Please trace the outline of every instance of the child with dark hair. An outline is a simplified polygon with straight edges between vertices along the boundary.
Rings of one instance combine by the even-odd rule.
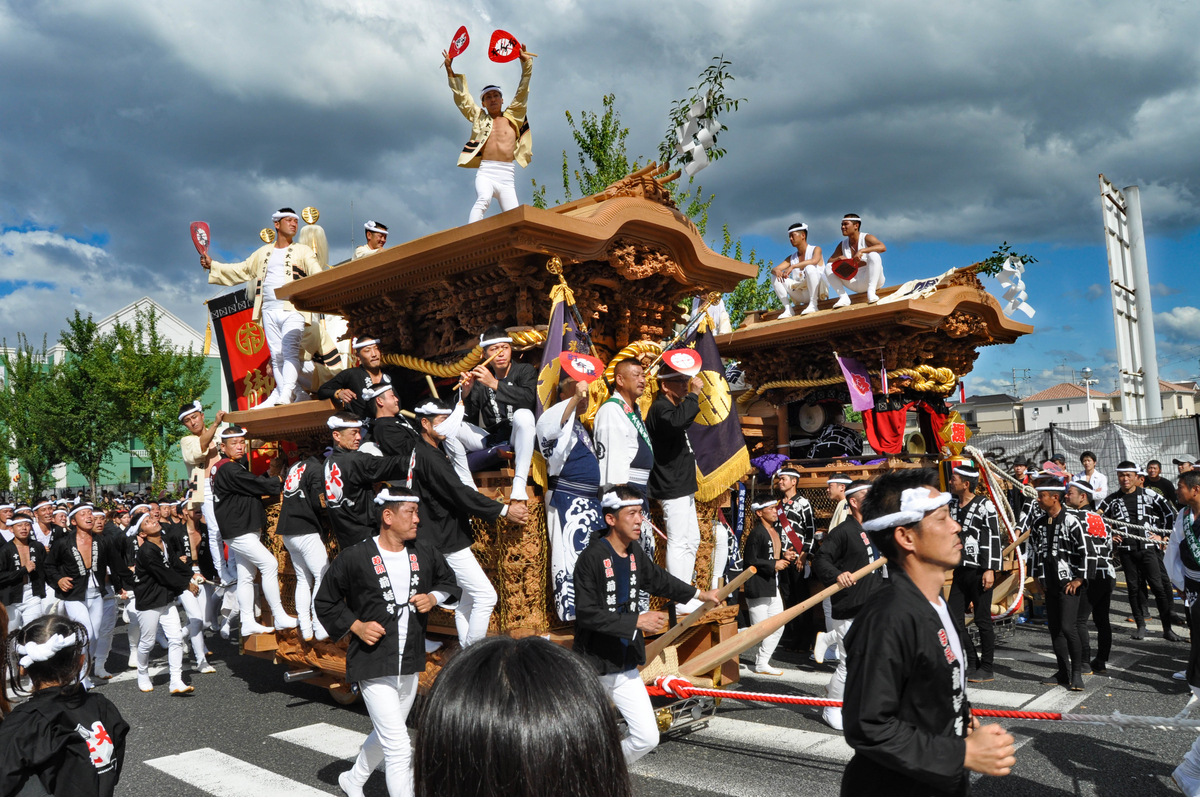
[[[0,725],[0,794],[18,794],[36,779],[44,791],[57,797],[111,797],[120,778],[129,727],[113,704],[103,696],[83,690],[79,675],[87,659],[87,631],[80,623],[58,615],[48,615],[32,621],[11,635],[6,646],[6,663],[10,688],[17,695],[29,693],[21,686],[21,669],[32,682],[32,696],[13,710]]]

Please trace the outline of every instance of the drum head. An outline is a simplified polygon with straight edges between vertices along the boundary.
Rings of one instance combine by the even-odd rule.
[[[802,430],[807,433],[814,433],[818,431],[825,425],[826,419],[826,412],[820,404],[814,405],[807,405],[800,408],[799,415],[799,424]]]

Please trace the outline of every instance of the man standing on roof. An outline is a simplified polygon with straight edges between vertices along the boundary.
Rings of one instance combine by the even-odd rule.
[[[469,217],[469,223],[482,219],[494,196],[499,198],[502,211],[508,211],[519,205],[514,186],[514,160],[525,168],[532,158],[532,140],[527,119],[528,86],[532,71],[532,57],[525,46],[521,45],[522,74],[514,100],[504,109],[500,86],[486,85],[480,94],[481,107],[469,92],[465,76],[452,71],[452,58],[444,51],[444,65],[457,107],[472,125],[471,139],[464,145],[457,162],[460,167],[478,169],[475,182],[477,198]],[[497,120],[505,120],[509,124],[497,124]]]
[[[356,248],[353,259],[358,259],[383,250],[389,232],[387,226],[369,219],[364,225],[366,240],[366,244]]]

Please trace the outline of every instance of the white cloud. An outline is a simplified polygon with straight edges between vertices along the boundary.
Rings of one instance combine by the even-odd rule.
[[[1180,306],[1166,312],[1156,313],[1154,319],[1156,332],[1161,332],[1169,339],[1175,341],[1200,341],[1200,308],[1189,306]]]

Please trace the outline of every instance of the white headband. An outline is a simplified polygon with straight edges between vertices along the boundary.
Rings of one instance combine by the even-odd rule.
[[[789,234],[794,231],[807,231],[809,226],[805,223],[797,223],[790,226],[787,231]]]
[[[32,663],[47,661],[59,652],[76,644],[76,634],[72,633],[65,637],[59,634],[55,634],[44,643],[31,642],[17,646],[16,650],[21,657],[19,661],[21,667],[28,668]]]
[[[861,223],[861,217],[854,215],[846,216],[840,221],[847,221],[856,222]]]
[[[363,390],[363,399],[372,400],[376,397],[381,395],[393,389],[392,383],[381,383]]]
[[[965,467],[954,467],[951,472],[970,478],[979,478],[979,471],[970,469]]]
[[[187,416],[196,412],[203,412],[203,405],[199,400],[195,400],[192,405],[192,407],[181,412],[178,417],[178,421],[182,421]]]
[[[53,505],[51,501],[45,500],[32,508],[32,511],[36,511],[44,507]]]
[[[863,530],[870,532],[880,531],[899,526],[919,523],[927,514],[949,503],[952,496],[948,493],[938,492],[931,496],[928,491],[932,488],[922,487],[905,489],[901,494],[900,511],[892,513],[862,523]]]
[[[492,345],[503,343],[507,343],[511,344],[514,340],[508,336],[493,338],[485,340],[481,334],[480,347],[485,350]]]
[[[845,489],[845,494],[848,496],[865,490],[869,490],[871,486],[870,484],[861,484],[856,486]]]
[[[779,501],[776,499],[766,501],[753,503],[751,506],[751,511],[758,511],[770,507],[778,505]]]
[[[389,503],[419,503],[420,500],[418,496],[400,495],[392,495],[386,487],[374,498],[374,503],[378,505],[383,505]]]
[[[80,505],[68,513],[67,517],[68,521],[77,513],[84,510],[93,510],[94,508],[90,505]]]
[[[7,509],[15,509],[15,505],[13,504],[0,504],[0,510]]]
[[[1119,467],[1115,469],[1117,473],[1124,472],[1139,473],[1141,469],[1136,466],[1132,467]]]
[[[483,88],[480,93],[480,98],[482,99],[484,95],[491,91],[496,91],[502,95],[502,91],[500,87],[495,85],[488,85]]]
[[[340,418],[335,415],[327,418],[327,427],[332,430],[340,429],[361,428],[363,424],[361,420],[348,421]]]
[[[847,485],[851,484],[853,480],[847,477],[841,476],[835,476],[837,477],[832,477],[827,480],[827,484],[843,484]]]
[[[1065,486],[1059,485],[1035,485],[1035,490],[1039,492],[1065,492]]]
[[[14,509],[16,513],[32,511],[28,506],[19,506]]]
[[[223,440],[237,438],[246,436],[246,430],[239,427],[229,426],[220,432],[219,439]]]
[[[428,416],[447,415],[452,414],[453,410],[442,407],[431,401],[429,401],[417,407],[413,410],[415,414]]]
[[[644,506],[643,499],[620,499],[615,492],[609,492],[604,495],[601,503],[603,509],[618,509],[634,506]]]
[[[18,516],[7,521],[6,524],[9,528],[20,523],[28,523],[32,525],[32,519],[24,516]]]
[[[1077,480],[1073,480],[1069,486],[1073,486],[1083,492],[1093,496],[1095,495],[1095,490],[1089,483]]]
[[[149,511],[150,507],[148,504],[142,503],[136,505],[129,510],[128,510],[130,514],[139,510],[142,509]]]
[[[59,514],[67,514],[67,509],[62,507],[57,507],[53,513],[53,516],[57,516]]]
[[[799,472],[790,468],[786,468],[779,471],[777,475],[780,476],[790,476],[799,479],[801,476]]]
[[[151,513],[148,511],[144,513],[127,529],[126,533],[128,537],[134,536],[140,531],[140,527],[146,519],[150,517]]]
[[[285,218],[294,218],[299,221],[300,217],[295,212],[291,212],[278,211],[272,214],[272,222],[277,222]]]
[[[378,345],[379,341],[378,339],[368,338],[353,338],[352,348],[356,351],[371,345]]]
[[[372,220],[368,220],[364,225],[364,229],[369,232],[373,232],[387,235],[388,231],[379,227],[376,222]]]

